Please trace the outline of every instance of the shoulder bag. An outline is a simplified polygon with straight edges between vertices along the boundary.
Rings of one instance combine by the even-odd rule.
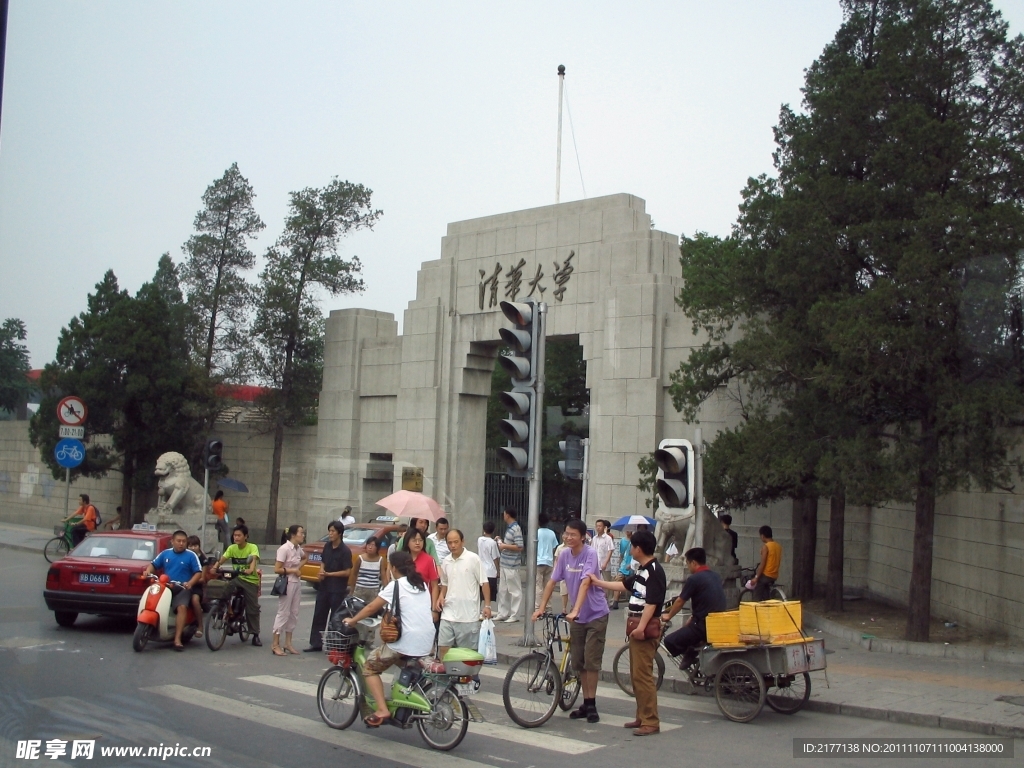
[[[394,583],[394,591],[392,600],[392,604],[383,614],[380,626],[380,636],[382,642],[388,644],[396,642],[400,639],[402,630],[401,624],[399,595],[401,587],[397,579]]]

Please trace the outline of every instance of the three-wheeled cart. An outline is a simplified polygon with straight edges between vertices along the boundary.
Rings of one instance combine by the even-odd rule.
[[[771,644],[718,647],[707,646],[700,652],[699,663],[700,671],[706,680],[714,682],[715,697],[722,714],[736,722],[749,722],[759,714],[766,702],[775,711],[784,714],[793,714],[802,708],[810,696],[811,684],[809,672],[826,668],[824,640],[809,638],[802,642],[787,644]]]

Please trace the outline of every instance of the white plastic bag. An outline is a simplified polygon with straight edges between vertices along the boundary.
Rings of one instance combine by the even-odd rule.
[[[484,656],[484,664],[496,665],[497,661],[496,642],[494,630],[494,622],[490,619],[484,619],[481,623],[477,652]]]
[[[679,552],[674,540],[670,545],[666,551],[666,555],[671,557],[678,556]]]

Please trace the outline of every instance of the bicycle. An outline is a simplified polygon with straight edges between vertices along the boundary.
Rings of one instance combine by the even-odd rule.
[[[631,678],[629,650],[628,640],[617,652],[613,660],[613,675],[618,686],[629,696],[635,696]],[[652,674],[656,682],[656,686],[660,691],[664,678],[666,664],[662,653],[675,661],[677,657],[673,656],[664,645],[664,639],[672,625],[671,621],[662,624],[662,632],[658,647],[654,655]],[[674,599],[666,601],[663,610],[667,611],[675,601]],[[681,612],[684,626],[690,614]]]
[[[46,542],[43,549],[43,553],[46,560],[50,563],[60,560],[68,554],[72,548],[72,527],[82,520],[79,518],[74,518],[70,521],[64,522],[60,525],[54,526],[54,530],[55,536]]]
[[[210,602],[204,620],[204,639],[210,651],[218,651],[223,645],[227,636],[238,634],[243,645],[249,638],[249,629],[245,611],[245,594],[241,587],[231,581],[237,577],[237,573],[222,566],[220,573],[223,579],[207,582],[205,596]]]
[[[740,578],[742,586],[739,598],[739,602],[754,602],[754,590],[746,588],[746,584],[756,573],[756,568],[740,568]],[[784,601],[788,599],[783,589],[776,583],[770,588],[768,599]]]
[[[449,751],[458,746],[466,735],[470,719],[482,719],[467,698],[474,688],[473,669],[481,665],[484,657],[468,649],[452,648],[443,662],[431,661],[425,666],[418,658],[409,659],[394,678],[387,706],[392,715],[383,722],[405,729],[416,726],[421,736],[430,747],[440,751]],[[322,647],[332,665],[321,676],[317,689],[318,712],[325,723],[334,729],[347,729],[361,712],[367,717],[377,706],[366,689],[362,673],[366,658],[366,641],[362,631],[325,630],[322,634]],[[351,604],[340,611],[349,616],[354,615]]]
[[[579,675],[572,665],[568,624],[564,614],[545,613],[541,617],[544,622],[543,630],[545,650],[532,652],[519,658],[510,668],[504,680],[502,694],[504,706],[511,719],[524,728],[538,727],[546,722],[553,714],[557,705],[564,711],[571,710],[579,695],[581,683]],[[561,661],[556,662],[556,644],[562,655]],[[565,630],[564,636],[562,630],[564,624]]]

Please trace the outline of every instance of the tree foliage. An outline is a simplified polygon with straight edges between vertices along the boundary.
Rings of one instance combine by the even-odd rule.
[[[775,176],[749,180],[734,233],[723,241],[702,235],[684,241],[682,306],[710,338],[677,372],[672,393],[677,408],[690,415],[724,383],[743,395],[743,424],[716,440],[708,455],[708,494],[748,504],[795,492],[869,501],[884,496],[915,501],[915,534],[907,637],[927,640],[935,496],[956,488],[1008,486],[1021,469],[1009,457],[1017,438],[1009,429],[1022,407],[1020,265],[1024,233],[1024,42],[1007,38],[1005,22],[984,0],[845,0],[843,26],[807,72],[802,113],[783,107],[776,131]]]
[[[191,348],[208,376],[220,379],[241,380],[247,370],[247,322],[253,307],[254,292],[242,273],[255,267],[255,256],[249,249],[247,242],[256,236],[265,226],[253,207],[254,191],[234,162],[203,194],[203,209],[196,214],[194,225],[196,232],[181,248],[187,257],[181,269],[181,279],[188,293],[188,306],[193,317],[189,327]]]
[[[253,324],[254,352],[258,374],[274,390],[259,403],[270,420],[275,437],[268,516],[266,530],[271,541],[277,528],[277,509],[284,430],[314,413],[322,381],[323,319],[319,306],[319,291],[333,296],[361,292],[364,286],[358,256],[346,259],[338,254],[338,245],[342,237],[356,230],[373,227],[383,212],[371,208],[372,191],[361,185],[335,179],[323,188],[308,188],[292,193],[283,233],[266,255],[266,266],[260,276],[257,313]]]
[[[30,437],[56,478],[64,474],[52,455],[57,438],[56,404],[63,395],[79,395],[89,406],[89,418],[86,424],[87,460],[72,472],[73,476],[103,477],[112,469],[122,473],[122,504],[126,521],[132,507],[133,495],[153,488],[152,470],[159,455],[172,449],[187,454],[201,429],[209,395],[200,372],[189,359],[187,341],[187,311],[178,285],[177,270],[167,254],[160,259],[156,275],[133,297],[119,287],[114,273],[109,270],[88,299],[87,309],[61,330],[55,361],[45,367],[42,376],[43,400],[30,425]],[[97,442],[96,436],[110,436]]]
[[[28,350],[24,342],[27,337],[24,321],[14,318],[7,318],[0,328],[0,408],[13,412],[23,404],[31,392],[32,386],[26,377],[30,369]]]

